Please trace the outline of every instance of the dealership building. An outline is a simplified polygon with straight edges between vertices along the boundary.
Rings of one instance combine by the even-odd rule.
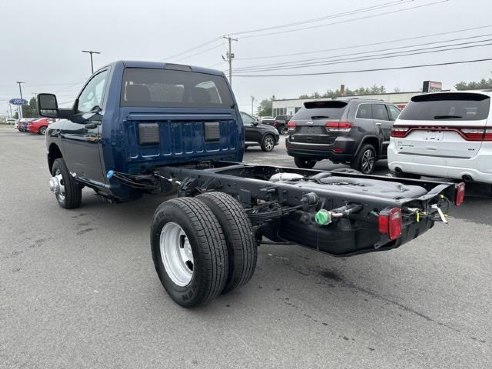
[[[434,92],[441,91],[442,87],[441,82],[427,81],[423,81],[423,88],[421,91],[407,92],[394,92],[370,95],[354,96],[348,96],[345,98],[355,98],[374,99],[379,100],[397,105],[401,109],[408,103],[413,96],[420,94],[423,92]],[[320,101],[331,100],[331,98],[310,98],[308,99],[281,99],[277,100],[273,99],[272,104],[272,114],[274,117],[278,115],[293,115],[302,107],[305,102],[312,101]]]

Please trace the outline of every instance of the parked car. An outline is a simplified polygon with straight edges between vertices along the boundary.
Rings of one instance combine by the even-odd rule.
[[[303,107],[292,117],[288,124],[288,136],[286,140],[287,154],[294,157],[296,166],[303,168],[313,168],[317,161],[328,159],[335,163],[346,163],[365,174],[369,174],[373,172],[377,160],[386,158],[391,129],[400,112],[396,106],[379,100],[354,98],[306,102]]]
[[[32,132],[30,133],[35,133],[39,134],[44,135],[49,124],[52,123],[52,120],[48,118],[38,118],[40,119],[31,120],[27,125],[27,131]]]
[[[17,129],[21,132],[26,132],[27,130],[28,123],[37,118],[20,118],[22,119],[18,119],[16,125],[17,123]]]
[[[244,112],[240,112],[244,127],[245,131],[245,148],[252,146],[261,146],[262,151],[268,152],[272,151],[279,141],[279,133],[274,127],[261,123],[250,115]]]
[[[492,184],[492,118],[490,110],[492,92],[440,92],[420,95],[413,97],[395,123],[391,135],[390,144],[388,150],[388,165],[391,171],[400,177],[428,176],[459,179],[488,183]]]
[[[6,124],[13,125],[15,125],[17,123],[16,120],[17,119],[11,118],[7,118],[6,120]],[[15,126],[14,127],[15,129]]]
[[[270,116],[263,116],[261,117],[260,118],[260,122],[264,124],[267,124],[272,125],[275,120],[275,118]]]
[[[288,133],[288,130],[287,125],[290,120],[293,117],[290,115],[279,115],[275,117],[275,119],[273,125],[278,131],[280,134],[284,135]]]

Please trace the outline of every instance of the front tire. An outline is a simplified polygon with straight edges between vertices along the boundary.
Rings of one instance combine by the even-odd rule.
[[[359,171],[364,174],[370,174],[374,171],[376,163],[376,151],[373,145],[369,144],[364,144],[354,160],[351,165],[352,168]]]
[[[184,307],[193,307],[206,304],[219,295],[222,291],[226,283],[228,268],[228,260],[227,247],[223,232],[218,220],[210,209],[200,200],[193,198],[177,198],[162,203],[154,213],[151,230],[151,250],[156,271],[162,284],[172,299],[178,304]]]
[[[310,160],[305,158],[299,157],[295,157],[294,159],[295,165],[299,168],[307,169],[311,169],[315,166],[316,162],[316,160]]]
[[[227,194],[219,192],[210,192],[195,197],[207,205],[217,218],[223,231],[227,245],[229,262],[229,269],[226,284],[221,294],[225,294],[247,283],[253,275],[256,267],[257,257],[257,248],[250,221],[240,203],[231,196]]]
[[[266,135],[265,135],[262,141],[261,146],[262,151],[266,152],[270,152],[274,149],[275,145],[275,139],[272,135],[268,134]]]
[[[59,158],[54,161],[52,169],[52,176],[56,178],[56,180],[59,184],[58,190],[55,194],[57,200],[59,205],[63,208],[67,209],[71,209],[80,207],[81,203],[82,195],[82,190],[78,183],[71,176],[63,158]]]
[[[45,133],[47,129],[47,127],[45,126],[43,126],[40,128],[38,133],[41,135],[45,135]]]

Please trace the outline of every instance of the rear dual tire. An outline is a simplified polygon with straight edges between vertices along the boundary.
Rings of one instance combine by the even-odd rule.
[[[193,307],[203,305],[209,302],[220,294],[224,294],[247,283],[253,275],[257,257],[256,248],[249,221],[240,204],[230,196],[222,193],[207,193],[194,198],[180,198],[166,201],[158,207],[154,215],[151,230],[151,246],[153,259],[156,271],[162,284],[172,299],[178,304],[184,307]]]

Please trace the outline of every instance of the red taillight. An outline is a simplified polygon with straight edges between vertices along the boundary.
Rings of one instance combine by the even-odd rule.
[[[296,129],[296,125],[297,125],[295,121],[289,121],[287,124],[288,132],[294,132]]]
[[[465,183],[463,182],[461,182],[455,186],[455,205],[458,206],[462,206],[460,205],[464,202],[465,192]]]
[[[325,126],[326,130],[330,132],[348,132],[350,131],[352,127],[352,123],[348,122],[330,121],[326,121]]]
[[[492,141],[492,129],[478,128],[461,128],[460,130],[464,136],[464,138],[468,141]]]
[[[402,214],[400,208],[393,208],[388,211],[383,211],[379,214],[378,219],[378,229],[381,234],[388,234],[390,240],[394,240],[400,237],[402,233]]]
[[[396,127],[394,126],[391,131],[391,137],[402,138],[406,137],[409,132],[409,127]]]

